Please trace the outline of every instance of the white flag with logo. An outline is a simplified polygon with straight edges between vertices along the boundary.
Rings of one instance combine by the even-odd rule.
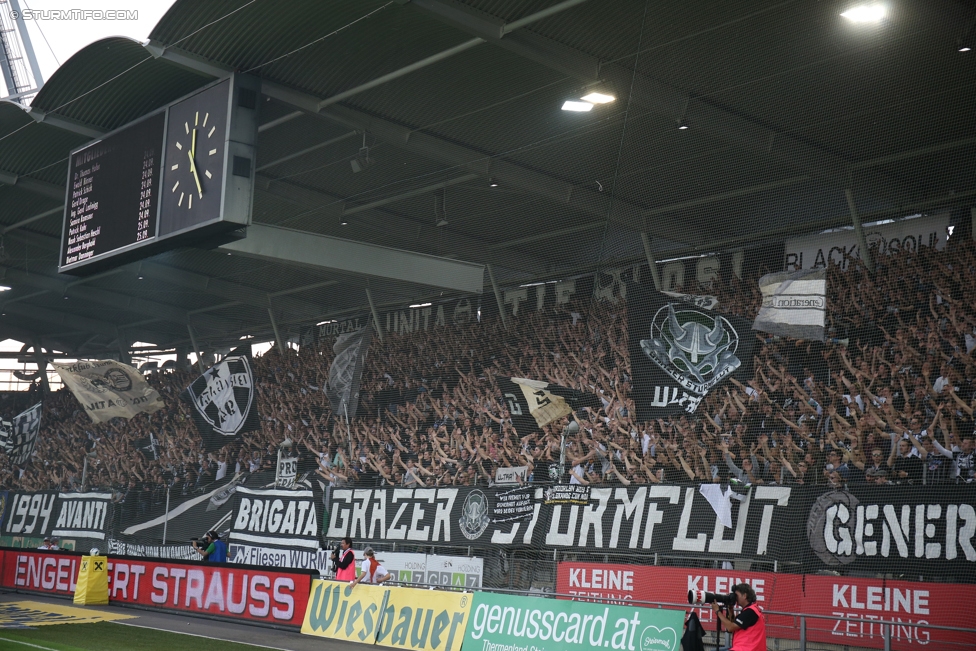
[[[10,429],[5,442],[5,449],[10,460],[15,465],[22,465],[30,460],[39,434],[42,409],[42,403],[37,403],[36,405],[16,416],[12,421]]]
[[[66,385],[95,423],[104,422],[116,417],[128,419],[141,412],[152,413],[163,408],[165,404],[157,392],[148,385],[139,371],[128,365],[112,360],[86,360],[73,363],[53,363],[54,367]]]
[[[765,275],[758,281],[763,295],[763,303],[752,329],[776,335],[808,340],[823,341],[825,329],[826,295],[826,270],[820,268],[789,272],[781,272]]]

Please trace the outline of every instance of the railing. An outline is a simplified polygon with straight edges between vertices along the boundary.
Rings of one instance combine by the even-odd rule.
[[[875,646],[860,646],[850,643],[853,637],[874,641],[880,638],[883,651],[892,651],[894,642],[906,638],[896,634],[897,629],[906,627],[906,623],[895,620],[820,615],[779,611],[763,610],[767,620],[771,617],[781,617],[792,618],[796,624],[790,629],[798,629],[798,639],[778,637],[774,633],[785,628],[783,623],[766,625],[770,648],[809,651],[833,647],[840,647],[846,650],[879,648]],[[847,631],[841,632],[841,639],[836,642],[817,642],[808,640],[808,620],[821,620],[870,626],[871,633],[865,634],[851,634]],[[976,643],[976,628],[965,628],[918,623],[912,622],[910,627],[927,631],[944,631],[972,635],[973,642],[953,642],[939,641],[938,651],[948,648],[972,649]],[[551,592],[528,592],[522,590],[499,588],[481,588],[480,591],[546,598],[579,599],[576,595]],[[691,608],[706,608],[685,604],[628,599],[624,602],[628,605],[686,611]],[[473,592],[471,588],[445,586],[426,583],[388,581],[385,585],[397,585],[416,588],[426,587],[430,590]],[[715,637],[709,644],[716,646],[729,646],[732,637],[726,632],[724,642],[718,630],[708,632]],[[586,598],[587,601],[620,604],[619,600],[595,598]],[[813,628],[817,631],[827,633],[826,629]],[[880,627],[878,633],[873,632],[876,627]]]

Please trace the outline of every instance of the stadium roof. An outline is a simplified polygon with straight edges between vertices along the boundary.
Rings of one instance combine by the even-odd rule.
[[[281,331],[367,309],[366,287],[379,309],[459,293],[447,278],[436,278],[438,258],[490,265],[501,285],[551,279],[645,257],[642,232],[656,257],[727,250],[851,221],[846,188],[865,220],[974,203],[976,53],[958,52],[957,41],[976,20],[976,4],[953,0],[897,4],[880,25],[858,25],[839,17],[847,3],[788,0],[743,2],[586,0],[324,0],[266,3],[238,0],[178,0],[154,29],[147,44],[115,37],[92,43],[60,67],[26,109],[0,100],[0,283],[13,288],[1,295],[0,335],[83,356],[97,356],[142,341],[165,347],[188,346],[191,325],[202,348],[226,346],[243,335],[271,335],[271,313]],[[68,151],[233,71],[246,72],[263,80],[253,221],[275,234],[275,227],[427,255],[411,257],[431,281],[350,267],[229,255],[227,250],[181,249],[83,279],[56,274]],[[578,114],[559,110],[562,104],[596,90],[612,93],[617,100]],[[373,164],[357,174],[349,167],[365,141]],[[374,252],[366,265],[395,264]]]

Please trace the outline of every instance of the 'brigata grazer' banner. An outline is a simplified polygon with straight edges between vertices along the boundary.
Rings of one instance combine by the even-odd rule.
[[[810,573],[842,566],[855,571],[911,572],[918,574],[969,576],[976,567],[976,511],[969,486],[940,486],[936,493],[910,486],[871,487],[823,493],[819,487],[753,486],[743,501],[731,500],[732,527],[726,528],[709,502],[692,485],[656,485],[636,487],[590,487],[583,504],[546,502],[543,487],[522,488],[517,501],[511,501],[513,491],[502,488],[356,489],[333,490],[326,536],[333,539],[350,536],[357,540],[470,545],[474,547],[508,546],[689,555],[717,559],[744,558],[795,563]]]

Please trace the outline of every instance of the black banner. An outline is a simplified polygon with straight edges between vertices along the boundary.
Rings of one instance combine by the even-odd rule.
[[[409,544],[459,544],[484,549],[503,546],[600,552],[621,551],[726,560],[742,559],[786,562],[811,574],[828,568],[895,573],[962,574],[976,570],[976,510],[971,487],[941,487],[931,500],[921,499],[918,487],[892,486],[823,493],[819,487],[751,486],[743,500],[730,499],[731,527],[725,527],[711,504],[695,485],[652,485],[637,487],[572,487],[572,493],[539,487],[520,488],[338,489],[333,491],[326,537],[336,539],[346,536],[366,542],[399,541]]]
[[[231,531],[228,540],[239,547],[246,546],[265,548],[319,550],[321,500],[316,499],[313,489],[299,490],[277,489],[263,490],[238,487],[232,501],[234,505]]]
[[[646,421],[677,414],[693,413],[705,395],[730,377],[750,379],[753,372],[753,351],[756,338],[749,321],[735,316],[726,316],[632,283],[627,289],[629,345],[637,420]]]
[[[59,493],[54,490],[29,493],[10,492],[7,496],[2,525],[2,534],[4,539],[20,538],[38,541],[46,537],[59,537],[62,547],[87,550],[89,545],[103,545],[113,524],[116,506],[112,501],[112,493]]]
[[[180,397],[193,406],[193,419],[202,437],[205,451],[217,450],[246,432],[260,429],[260,421],[256,406],[256,393],[251,365],[250,345],[233,350],[225,358],[207,370],[186,389]]]

